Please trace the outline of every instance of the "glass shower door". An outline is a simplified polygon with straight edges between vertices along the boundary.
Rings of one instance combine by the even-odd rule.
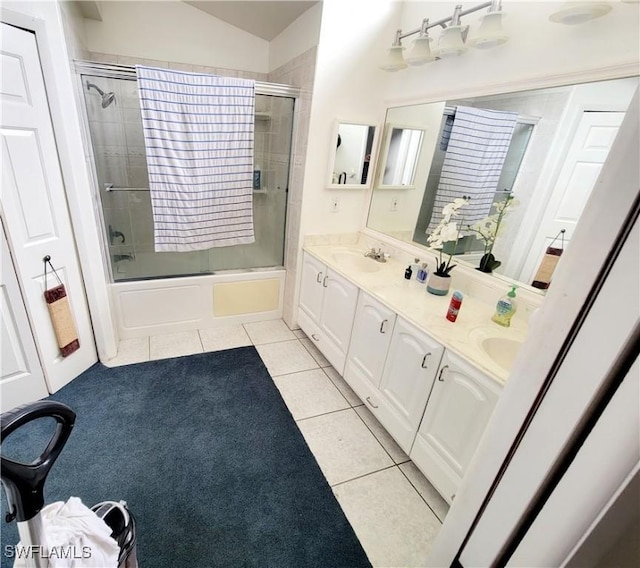
[[[253,206],[255,242],[251,244],[217,248],[191,252],[154,252],[153,219],[142,125],[136,81],[87,75],[81,75],[98,180],[105,231],[105,244],[111,264],[114,281],[122,281],[197,275],[226,270],[246,270],[283,266],[286,210],[294,104],[295,98],[261,95],[256,95],[254,170],[260,172],[260,182],[254,184]]]

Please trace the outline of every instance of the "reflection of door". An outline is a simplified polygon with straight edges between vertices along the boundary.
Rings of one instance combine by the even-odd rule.
[[[2,23],[2,81],[0,95],[2,107],[1,141],[2,149],[2,193],[0,197],[7,237],[12,248],[16,271],[49,389],[53,393],[74,378],[97,360],[90,319],[74,243],[42,73],[34,34]],[[60,277],[65,284],[80,340],[80,349],[66,358],[61,358],[43,295],[44,288],[43,259],[44,255],[50,255]],[[54,285],[54,276],[49,276],[49,286]]]
[[[1,260],[0,303],[0,345],[1,349],[0,372],[0,411],[4,412],[16,406],[42,398],[48,395],[43,373],[38,357],[35,345],[4,232],[0,226],[1,247],[0,254]]]
[[[521,274],[520,280],[531,283],[545,251],[561,230],[565,229],[564,241],[565,247],[573,235],[576,225],[598,177],[602,166],[607,157],[625,113],[621,112],[583,112],[568,150],[564,163],[556,181],[552,195],[532,244],[531,252]],[[560,247],[560,239],[553,246]]]

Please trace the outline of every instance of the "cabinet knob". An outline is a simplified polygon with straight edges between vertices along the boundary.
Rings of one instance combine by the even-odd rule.
[[[320,340],[315,334],[311,334],[312,339],[317,342],[321,341]]]
[[[323,280],[322,284],[324,288],[328,287],[326,283],[328,278],[328,275],[326,275]]]
[[[422,361],[421,366],[421,367],[425,369],[428,367],[427,362],[431,356],[431,352],[425,354]]]
[[[322,278],[322,272],[318,272],[317,277],[317,283],[320,283]]]
[[[373,408],[378,408],[378,406],[372,403],[370,399],[370,397],[366,397],[366,402]]]
[[[384,330],[385,325],[388,321],[389,320],[385,319],[381,322],[380,328],[380,332],[381,334],[385,334],[386,332],[385,328]]]
[[[444,380],[443,375],[446,369],[448,369],[448,365],[446,365],[441,368],[438,378],[438,381],[444,382]]]

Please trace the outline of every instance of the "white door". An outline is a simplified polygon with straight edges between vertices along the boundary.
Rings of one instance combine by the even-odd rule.
[[[0,93],[2,108],[2,121],[0,127],[2,147],[2,187],[0,199],[5,227],[24,301],[35,337],[49,390],[55,392],[90,366],[97,360],[92,329],[71,227],[42,73],[34,34],[3,23],[1,60],[2,78]],[[79,337],[80,349],[66,358],[61,357],[43,294],[45,288],[43,258],[50,254],[53,264],[66,288]],[[58,283],[51,274],[48,278],[49,288]]]
[[[602,168],[625,114],[624,112],[584,112],[581,118],[554,187],[552,195],[530,249],[530,253],[522,271],[520,280],[530,283],[535,275],[546,250],[562,229],[566,231],[564,235],[564,243],[565,247],[571,239],[575,228]],[[560,249],[561,238],[552,245]]]
[[[2,268],[0,286],[1,293],[0,302],[0,346],[1,350],[0,371],[0,412],[4,412],[22,404],[40,399],[48,395],[43,373],[24,305],[4,232],[0,226],[1,248],[0,252]]]
[[[326,269],[325,265],[308,254],[304,253],[303,257],[301,287],[299,304],[316,323],[320,322],[320,317],[324,290],[322,286],[323,279],[326,275]]]
[[[327,275],[323,279],[324,294],[320,322],[320,328],[323,334],[330,339],[345,357],[347,352],[357,304],[358,288],[330,269],[327,269]]]
[[[454,354],[447,351],[444,356],[410,456],[447,501],[451,503],[492,413],[501,389],[495,382]]]
[[[396,322],[380,386],[380,391],[386,403],[380,414],[379,419],[405,452],[409,452],[422,417],[444,349],[440,344],[424,333],[399,317]]]
[[[380,383],[387,354],[393,332],[396,316],[394,312],[364,292],[361,292],[358,303],[344,377],[347,382],[351,380],[366,380],[371,386],[378,388]]]

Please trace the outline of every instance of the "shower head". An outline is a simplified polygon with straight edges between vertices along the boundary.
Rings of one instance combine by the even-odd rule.
[[[96,85],[91,83],[87,82],[87,90],[93,88],[102,96],[102,100],[101,104],[102,108],[107,108],[115,99],[115,94],[112,92],[106,93]]]

